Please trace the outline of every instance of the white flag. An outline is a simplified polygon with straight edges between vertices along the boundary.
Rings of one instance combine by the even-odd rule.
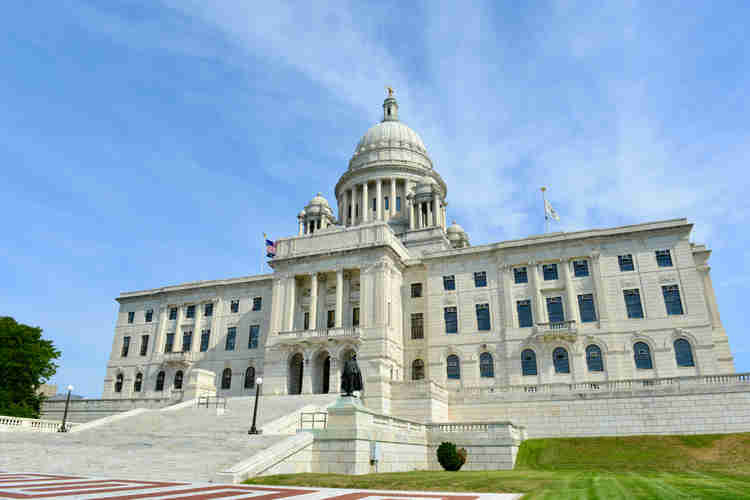
[[[557,213],[554,209],[549,202],[549,201],[545,200],[545,215],[557,221],[559,221],[559,217]]]

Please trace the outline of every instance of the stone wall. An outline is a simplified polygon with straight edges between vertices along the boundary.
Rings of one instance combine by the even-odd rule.
[[[76,423],[83,423],[124,412],[138,408],[155,409],[166,407],[178,402],[178,400],[165,398],[163,399],[91,399],[71,400],[68,411],[67,420]],[[41,419],[52,420],[62,420],[65,407],[65,400],[48,400],[43,402],[41,414]]]

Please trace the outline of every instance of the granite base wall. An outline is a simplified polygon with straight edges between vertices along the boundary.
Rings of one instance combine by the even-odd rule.
[[[178,403],[178,399],[85,399],[71,400],[68,411],[67,420],[76,423],[83,423],[114,415],[138,408],[153,409],[160,409]],[[65,407],[65,400],[43,401],[41,419],[48,420],[62,420]]]

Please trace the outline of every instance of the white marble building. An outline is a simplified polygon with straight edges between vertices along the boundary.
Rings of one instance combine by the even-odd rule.
[[[326,393],[338,391],[341,361],[356,351],[365,379],[364,402],[373,410],[429,419],[452,419],[448,393],[521,390],[515,397],[535,397],[538,388],[572,387],[582,383],[592,387],[615,381],[734,374],[734,364],[712,286],[706,245],[690,243],[691,223],[682,219],[568,233],[552,233],[473,247],[459,224],[447,225],[447,185],[438,174],[419,135],[399,120],[397,100],[390,94],[383,104],[383,121],[369,129],[358,143],[348,167],[336,185],[336,210],[318,193],[297,216],[296,235],[278,240],[273,274],[196,282],[122,294],[103,391],[103,398],[153,398],[188,391],[234,396],[254,394],[254,378],[262,375],[264,394]]]

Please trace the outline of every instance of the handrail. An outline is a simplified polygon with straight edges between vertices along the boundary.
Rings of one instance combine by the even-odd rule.
[[[319,428],[324,429],[327,427],[327,420],[328,412],[301,412],[299,416],[299,430],[308,429],[315,429]],[[320,427],[317,426],[320,424]]]
[[[199,407],[204,406],[209,409],[210,404],[217,408],[222,407],[220,408],[226,409],[227,401],[226,397],[219,396],[203,395],[196,398],[196,406]]]
[[[17,417],[0,415],[0,432],[7,431],[13,432],[17,431],[26,432],[57,432],[61,429],[62,421],[57,421]],[[67,431],[81,424],[69,422],[66,422],[65,426]]]

